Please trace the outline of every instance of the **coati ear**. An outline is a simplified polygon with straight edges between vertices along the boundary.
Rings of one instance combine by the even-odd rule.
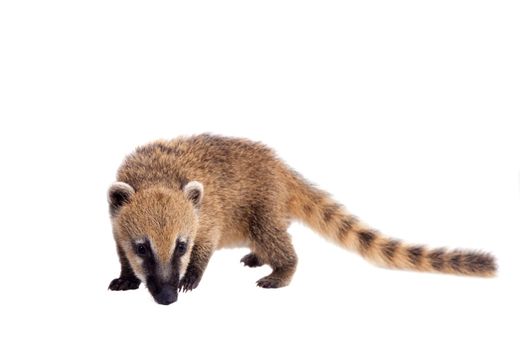
[[[110,213],[113,217],[123,205],[129,201],[132,196],[136,191],[128,184],[124,182],[114,182],[110,187],[108,191],[108,201],[110,208]]]
[[[191,201],[195,208],[199,209],[201,205],[203,197],[203,190],[204,192],[203,186],[200,182],[196,181],[191,181],[184,186],[183,191],[187,199]]]

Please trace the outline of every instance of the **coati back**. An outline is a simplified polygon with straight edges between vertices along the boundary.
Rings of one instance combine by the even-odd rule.
[[[286,165],[267,146],[247,140],[206,135],[155,142],[140,147],[125,159],[117,174],[117,181],[109,188],[108,195],[114,235],[121,264],[121,276],[110,283],[110,290],[136,289],[143,281],[158,303],[169,304],[176,301],[179,290],[187,291],[197,287],[209,260],[215,250],[224,247],[246,246],[252,251],[240,260],[246,265],[252,267],[268,264],[273,270],[271,274],[256,282],[262,288],[275,288],[287,286],[295,272],[297,257],[287,230],[292,220],[300,220],[333,242],[359,253],[368,260],[386,267],[487,277],[495,275],[496,269],[494,258],[487,253],[460,250],[428,249],[422,246],[412,246],[384,236],[377,231],[368,227],[323,191],[313,186]]]

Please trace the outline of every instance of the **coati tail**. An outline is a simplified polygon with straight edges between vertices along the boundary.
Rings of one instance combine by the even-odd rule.
[[[304,222],[325,237],[348,249],[355,250],[366,259],[381,266],[400,269],[437,272],[464,275],[490,277],[495,275],[497,268],[494,257],[487,253],[468,250],[449,250],[444,248],[430,249],[420,245],[408,245],[398,240],[387,237],[375,230],[368,227],[356,217],[348,213],[343,206],[335,202],[327,193],[320,190],[311,185],[298,174],[294,172],[290,187],[291,191],[290,196],[289,209],[292,216]]]

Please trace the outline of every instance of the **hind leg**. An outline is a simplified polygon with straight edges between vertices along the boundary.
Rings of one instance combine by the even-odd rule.
[[[289,284],[295,271],[297,263],[297,257],[289,235],[286,231],[275,231],[267,230],[264,235],[263,238],[256,243],[256,250],[263,260],[268,262],[268,263],[273,270],[271,274],[257,281],[257,286],[265,288],[278,288],[283,287]]]
[[[253,268],[254,267],[259,267],[263,265],[264,265],[264,263],[260,257],[256,254],[252,252],[246,255],[242,258],[240,262],[244,264],[245,266]]]
[[[283,287],[289,284],[295,271],[297,263],[297,257],[289,235],[286,231],[285,221],[270,211],[263,210],[262,208],[254,208],[250,221],[250,237],[255,255],[260,261],[268,264],[273,270],[271,274],[257,281],[257,285],[264,288],[276,288]]]

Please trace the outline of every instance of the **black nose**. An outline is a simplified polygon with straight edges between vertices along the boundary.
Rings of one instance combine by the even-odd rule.
[[[165,287],[162,287],[159,293],[155,295],[154,296],[155,301],[160,304],[164,305],[168,305],[171,304],[176,301],[178,296],[177,294],[177,290],[172,287],[168,286],[163,286]]]

